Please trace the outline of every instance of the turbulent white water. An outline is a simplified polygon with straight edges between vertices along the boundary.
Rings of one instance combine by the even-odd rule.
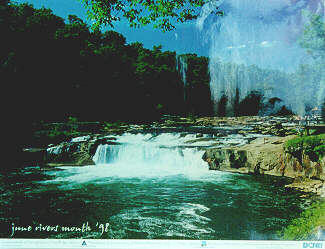
[[[239,100],[245,98],[249,92],[262,90],[266,97],[277,97],[283,100],[284,104],[298,114],[303,115],[307,106],[314,107],[321,104],[325,96],[324,87],[324,74],[322,80],[319,74],[322,70],[304,70],[298,67],[301,64],[307,64],[312,62],[311,58],[299,44],[304,28],[309,19],[307,13],[324,14],[324,2],[320,0],[238,0],[225,0],[221,1],[211,0],[203,7],[201,15],[197,22],[197,26],[205,34],[205,42],[209,42],[210,46],[209,58],[210,58],[209,68],[211,79],[210,86],[214,103],[217,104],[224,95],[228,97],[227,108],[227,115],[232,116],[234,112],[234,104],[237,88],[239,92]],[[299,72],[295,77],[284,78],[280,74],[278,78],[272,79],[266,74],[262,75],[252,67],[254,64],[260,68],[278,70],[285,72],[295,72],[299,69]],[[226,13],[222,18],[211,15],[218,5]]]
[[[71,141],[72,143],[77,142],[82,142],[87,141],[91,138],[90,137],[89,135],[85,136],[77,137],[71,139]]]
[[[238,134],[234,134],[219,138],[208,138],[209,135],[205,134],[202,138],[196,138],[196,134],[167,133],[163,133],[158,135],[148,134],[127,134],[116,137],[118,145],[113,145],[109,144],[99,145],[92,160],[96,163],[100,175],[115,175],[121,177],[150,177],[174,175],[180,174],[190,176],[196,176],[205,175],[208,170],[208,164],[202,158],[204,151],[199,148],[217,144],[217,147],[222,147],[226,145],[242,145],[247,143],[248,138]]]
[[[187,173],[193,173],[199,171],[205,171],[207,168],[207,164],[202,159],[203,151],[199,151],[196,149],[174,149],[154,147],[150,145],[117,145],[119,146],[111,145],[100,145],[94,157],[95,164],[104,165],[108,165],[108,170],[115,170],[115,166],[118,171],[121,170],[120,174],[127,176],[127,175],[132,176],[146,175],[148,176],[157,174],[162,175]]]
[[[252,134],[244,136],[239,134],[231,134],[220,137],[213,137],[213,135],[203,134],[198,139],[196,134],[186,133],[136,134],[126,133],[120,136],[115,136],[115,144],[103,144],[99,145],[93,158],[97,166],[75,167],[64,167],[65,171],[72,175],[67,176],[63,172],[64,178],[70,183],[74,183],[86,182],[94,180],[98,182],[109,177],[132,178],[149,178],[182,175],[192,178],[204,178],[224,174],[220,172],[208,173],[208,165],[202,158],[204,151],[201,147],[212,147],[219,148],[231,145],[242,145],[247,143],[250,138],[262,136],[257,134]],[[62,149],[62,145],[48,149],[48,153],[58,154]],[[53,181],[61,181],[62,179],[57,172],[58,177]]]
[[[157,136],[150,134],[142,135],[144,134],[127,134],[117,137],[117,141],[121,145],[99,145],[93,159],[95,163],[101,167],[106,168],[109,173],[127,177],[138,176],[154,176],[159,175],[161,176],[183,174],[197,174],[200,172],[206,172],[208,165],[201,159],[204,151],[200,151],[196,148],[181,148],[179,146],[184,144],[185,141],[195,138],[194,135],[187,135],[180,139],[178,135],[165,133]]]

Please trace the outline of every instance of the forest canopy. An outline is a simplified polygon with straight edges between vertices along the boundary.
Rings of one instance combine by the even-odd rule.
[[[67,21],[53,14],[51,10],[46,8],[36,9],[31,4],[15,4],[7,2],[1,2],[0,10],[5,14],[1,16],[0,24],[6,32],[0,50],[1,57],[0,74],[6,81],[5,91],[12,96],[14,102],[21,103],[15,112],[17,116],[28,113],[28,118],[32,120],[63,120],[70,116],[74,116],[82,120],[122,119],[135,120],[149,120],[155,118],[163,113],[176,114],[185,114],[190,111],[195,114],[207,115],[211,113],[208,67],[208,58],[192,55],[188,55],[189,68],[196,68],[187,79],[188,92],[193,92],[186,107],[183,99],[184,85],[177,69],[177,56],[175,51],[163,51],[159,43],[151,49],[147,49],[139,42],[128,44],[124,36],[112,30],[102,32],[98,30],[93,30],[81,19],[74,15],[70,15]]]
[[[122,19],[126,19],[131,27],[140,27],[151,23],[156,28],[158,28],[164,31],[169,31],[175,29],[175,23],[181,23],[195,19],[199,16],[202,6],[211,1],[212,0],[79,0],[84,3],[88,10],[88,17],[93,20],[95,20],[93,27],[98,28],[103,25],[108,25],[113,26],[114,21],[118,21]],[[219,15],[223,14],[222,13],[217,6],[214,13]]]

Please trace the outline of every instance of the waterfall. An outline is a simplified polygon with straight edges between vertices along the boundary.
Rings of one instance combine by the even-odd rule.
[[[152,144],[126,144],[122,145],[101,145],[98,147],[93,159],[96,164],[110,164],[114,163],[125,164],[129,166],[134,164],[149,165],[159,165],[163,167],[182,167],[185,165],[189,166],[189,165],[193,166],[197,161],[201,161],[203,153],[198,151],[197,149],[189,148],[185,149],[177,148],[169,148],[157,146],[152,146]],[[199,160],[196,159],[197,156]]]
[[[212,176],[225,174],[218,172],[210,172],[208,164],[202,158],[206,148],[211,147],[218,148],[243,145],[249,142],[252,138],[264,136],[265,135],[251,134],[241,135],[229,127],[222,127],[221,130],[225,132],[223,136],[214,136],[210,134],[202,134],[198,137],[196,133],[186,132],[162,133],[140,133],[136,134],[130,133],[114,136],[110,135],[106,138],[114,138],[115,144],[99,144],[93,157],[96,166],[70,167],[64,166],[64,170],[61,175],[69,174],[65,179],[68,183],[93,181],[107,183],[107,180],[112,178],[127,178],[148,179],[175,176],[179,176],[194,179],[207,180]],[[51,153],[64,153],[67,147],[59,146],[50,149]],[[78,149],[78,143],[69,143]],[[55,175],[58,177],[59,173],[55,171]],[[61,181],[61,177],[55,179]],[[102,141],[106,141],[104,136]]]
[[[308,20],[305,12],[323,14],[324,8],[323,0],[310,1],[306,0],[295,1],[285,0],[226,0],[222,1],[211,0],[202,9],[201,14],[197,21],[197,26],[203,33],[206,41],[210,42],[209,61],[209,69],[211,78],[210,87],[216,114],[220,111],[218,105],[224,97],[226,101],[226,116],[233,116],[235,112],[235,104],[246,97],[251,91],[259,91],[267,98],[275,97],[281,99],[285,105],[302,116],[308,107],[314,107],[320,104],[320,100],[324,98],[324,80],[319,79],[320,69],[315,71],[311,68],[304,71],[299,70],[301,64],[308,65],[314,61],[298,43],[303,33],[304,27]],[[225,13],[223,17],[211,15],[218,5]],[[276,69],[280,77],[276,77],[276,73]],[[270,75],[270,70],[275,71]]]
[[[202,160],[204,152],[195,147],[191,148],[182,146],[184,141],[193,138],[193,135],[181,138],[179,134],[163,134],[156,136],[149,134],[145,135],[141,134],[126,134],[116,138],[120,145],[99,145],[93,158],[93,161],[100,167],[101,167],[111,174],[115,174],[119,176],[145,176],[164,175],[187,174],[196,174],[200,172],[206,172],[208,169],[207,163]]]
[[[187,81],[186,77],[187,71],[187,64],[186,57],[183,55],[177,55],[176,58],[176,69],[179,73],[181,76],[184,86],[183,85],[184,93],[184,103],[186,103],[187,99]]]
[[[97,164],[107,164],[113,162],[115,162],[118,158],[123,146],[119,145],[101,145],[103,144],[99,145],[93,158],[93,161]]]

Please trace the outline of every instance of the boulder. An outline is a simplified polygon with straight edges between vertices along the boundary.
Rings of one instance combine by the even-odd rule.
[[[239,171],[244,172],[258,174],[266,174],[283,176],[283,170],[281,167],[281,156],[283,152],[282,148],[282,144],[283,143],[279,144],[279,140],[283,138],[274,137],[270,138],[260,138],[253,140],[250,144],[239,147],[232,147],[220,149],[208,149],[202,158],[207,161],[211,169],[215,169],[231,171],[236,172],[240,169]]]
[[[114,137],[102,137],[98,136],[93,140],[84,141],[78,142],[64,142],[56,146],[52,147],[47,150],[46,165],[51,166],[79,166],[96,165],[92,159],[96,152],[97,148],[100,144],[111,144],[115,145],[119,143],[115,142],[116,138]]]

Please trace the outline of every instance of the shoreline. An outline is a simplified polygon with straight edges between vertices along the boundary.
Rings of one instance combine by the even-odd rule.
[[[288,140],[297,136],[295,135],[301,127],[296,116],[292,115],[288,116],[264,116],[220,117],[193,117],[189,118],[176,116],[167,116],[161,119],[160,122],[154,122],[150,124],[108,124],[102,125],[97,122],[94,123],[97,128],[91,132],[82,134],[88,136],[88,140],[75,143],[65,141],[58,144],[64,148],[71,145],[73,150],[60,158],[55,157],[49,158],[47,149],[56,145],[48,145],[47,148],[37,149],[25,149],[24,153],[31,162],[39,161],[42,169],[45,170],[55,167],[93,165],[92,157],[96,149],[99,144],[114,144],[114,138],[107,138],[110,136],[119,135],[124,133],[181,132],[191,132],[197,135],[197,139],[201,139],[202,134],[207,133],[212,134],[218,138],[221,138],[227,134],[226,130],[231,129],[235,134],[239,134],[246,137],[252,134],[258,134],[269,136],[266,138],[256,138],[242,146],[225,147],[220,149],[216,148],[201,148],[206,151],[202,159],[209,163],[209,168],[213,170],[218,170],[236,173],[281,176],[285,176],[294,179],[292,184],[289,184],[285,187],[292,188],[308,193],[311,192],[320,195],[324,195],[324,186],[325,174],[321,179],[304,175],[303,166],[292,156],[284,151],[284,143]],[[57,125],[62,126],[61,123],[45,124],[52,129]],[[78,125],[83,128],[84,124],[81,121],[80,124],[73,124],[77,128],[72,132],[77,133]],[[325,169],[325,165],[321,166]],[[299,171],[296,167],[300,167]]]

